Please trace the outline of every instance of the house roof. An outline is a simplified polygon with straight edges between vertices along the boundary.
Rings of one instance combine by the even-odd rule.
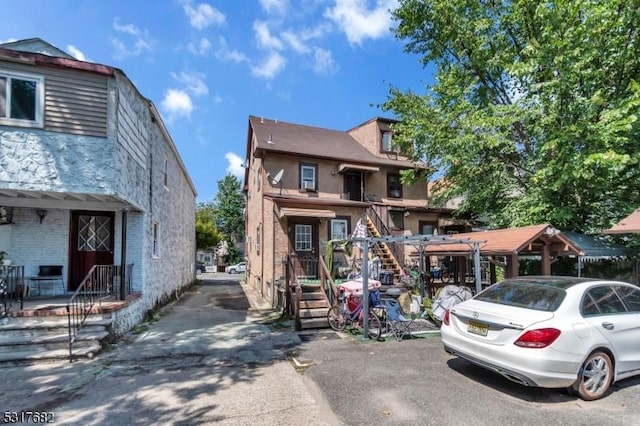
[[[333,159],[355,164],[373,164],[393,166],[405,168],[413,168],[417,166],[410,161],[383,158],[375,156],[344,131],[335,130],[296,124],[253,116],[249,116],[249,126],[256,138],[255,157],[261,157],[266,152],[270,152],[316,158]]]
[[[59,67],[73,69],[107,75],[110,76],[114,74],[116,68],[105,65],[77,60],[65,52],[46,42],[38,38],[34,38],[7,43],[0,44],[0,60],[4,59],[20,63],[53,67]]]
[[[475,241],[480,241],[480,251],[481,255],[539,254],[543,245],[549,245],[551,252],[561,255],[574,254],[581,254],[581,249],[559,231],[549,224],[541,224],[531,226],[466,233],[455,234],[455,239],[469,239]],[[433,253],[457,255],[470,252],[472,248],[467,244],[452,244],[444,246],[426,246],[424,250],[428,253]]]
[[[630,249],[623,245],[617,244],[588,235],[572,232],[562,232],[566,237],[580,248],[582,252],[582,258],[588,260],[608,259],[613,258],[626,257],[637,253],[637,250]]]
[[[613,234],[636,233],[640,233],[640,208],[639,208],[609,229],[602,232],[605,234]]]

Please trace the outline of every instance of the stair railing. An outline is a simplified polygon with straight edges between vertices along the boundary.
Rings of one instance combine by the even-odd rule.
[[[73,344],[82,327],[97,303],[99,312],[102,300],[106,298],[120,294],[121,285],[125,286],[124,291],[125,295],[129,295],[131,288],[131,280],[133,264],[127,264],[123,272],[120,265],[94,265],[87,274],[69,300],[66,306],[68,321],[69,351],[69,361],[73,363]],[[123,276],[125,282],[121,282]]]
[[[392,235],[389,229],[383,221],[380,216],[376,210],[373,206],[369,206],[367,210],[367,214],[369,218],[372,222],[375,228],[380,232],[381,236],[390,236]],[[395,242],[387,242],[386,244],[390,251],[396,262],[400,265],[401,258],[403,260],[402,250],[399,244]]]
[[[24,278],[24,265],[0,265],[0,318],[8,316],[13,305],[19,302],[21,310],[23,307],[23,300],[28,291]]]

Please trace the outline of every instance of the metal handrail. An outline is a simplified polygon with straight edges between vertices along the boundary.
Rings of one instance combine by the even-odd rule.
[[[24,276],[24,265],[0,265],[0,299],[1,307],[0,318],[8,316],[13,304],[19,302],[21,310],[23,306],[24,297],[28,289],[26,286]]]
[[[69,361],[73,362],[72,352],[73,344],[87,318],[91,313],[96,302],[100,308],[103,299],[120,294],[120,286],[124,285],[126,295],[130,294],[133,264],[127,264],[123,272],[120,265],[94,265],[87,274],[69,300],[66,306],[68,321],[69,349]],[[122,277],[124,277],[124,283],[122,283]]]
[[[369,206],[367,214],[375,227],[382,235],[387,236],[392,235],[389,229],[385,224],[375,209],[371,206]],[[401,264],[400,261],[403,258],[400,247],[397,242],[390,242],[386,244],[398,264]]]

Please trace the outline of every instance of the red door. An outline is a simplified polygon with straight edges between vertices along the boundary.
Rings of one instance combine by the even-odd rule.
[[[114,229],[114,212],[73,211],[71,219],[69,274],[69,291],[75,291],[87,274],[94,265],[113,265]]]

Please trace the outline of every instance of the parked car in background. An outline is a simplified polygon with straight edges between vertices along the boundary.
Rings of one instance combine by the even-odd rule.
[[[225,268],[225,272],[228,273],[232,274],[246,272],[246,262],[241,262],[234,265],[230,265]]]
[[[206,271],[206,267],[204,262],[198,261],[196,263],[196,273],[205,273]]]
[[[512,278],[495,284],[468,300],[451,307],[444,315],[441,334],[445,351],[500,374],[509,379],[523,385],[547,388],[565,388],[585,400],[596,400],[606,395],[614,382],[640,373],[640,289],[628,283],[575,277],[544,276]]]

